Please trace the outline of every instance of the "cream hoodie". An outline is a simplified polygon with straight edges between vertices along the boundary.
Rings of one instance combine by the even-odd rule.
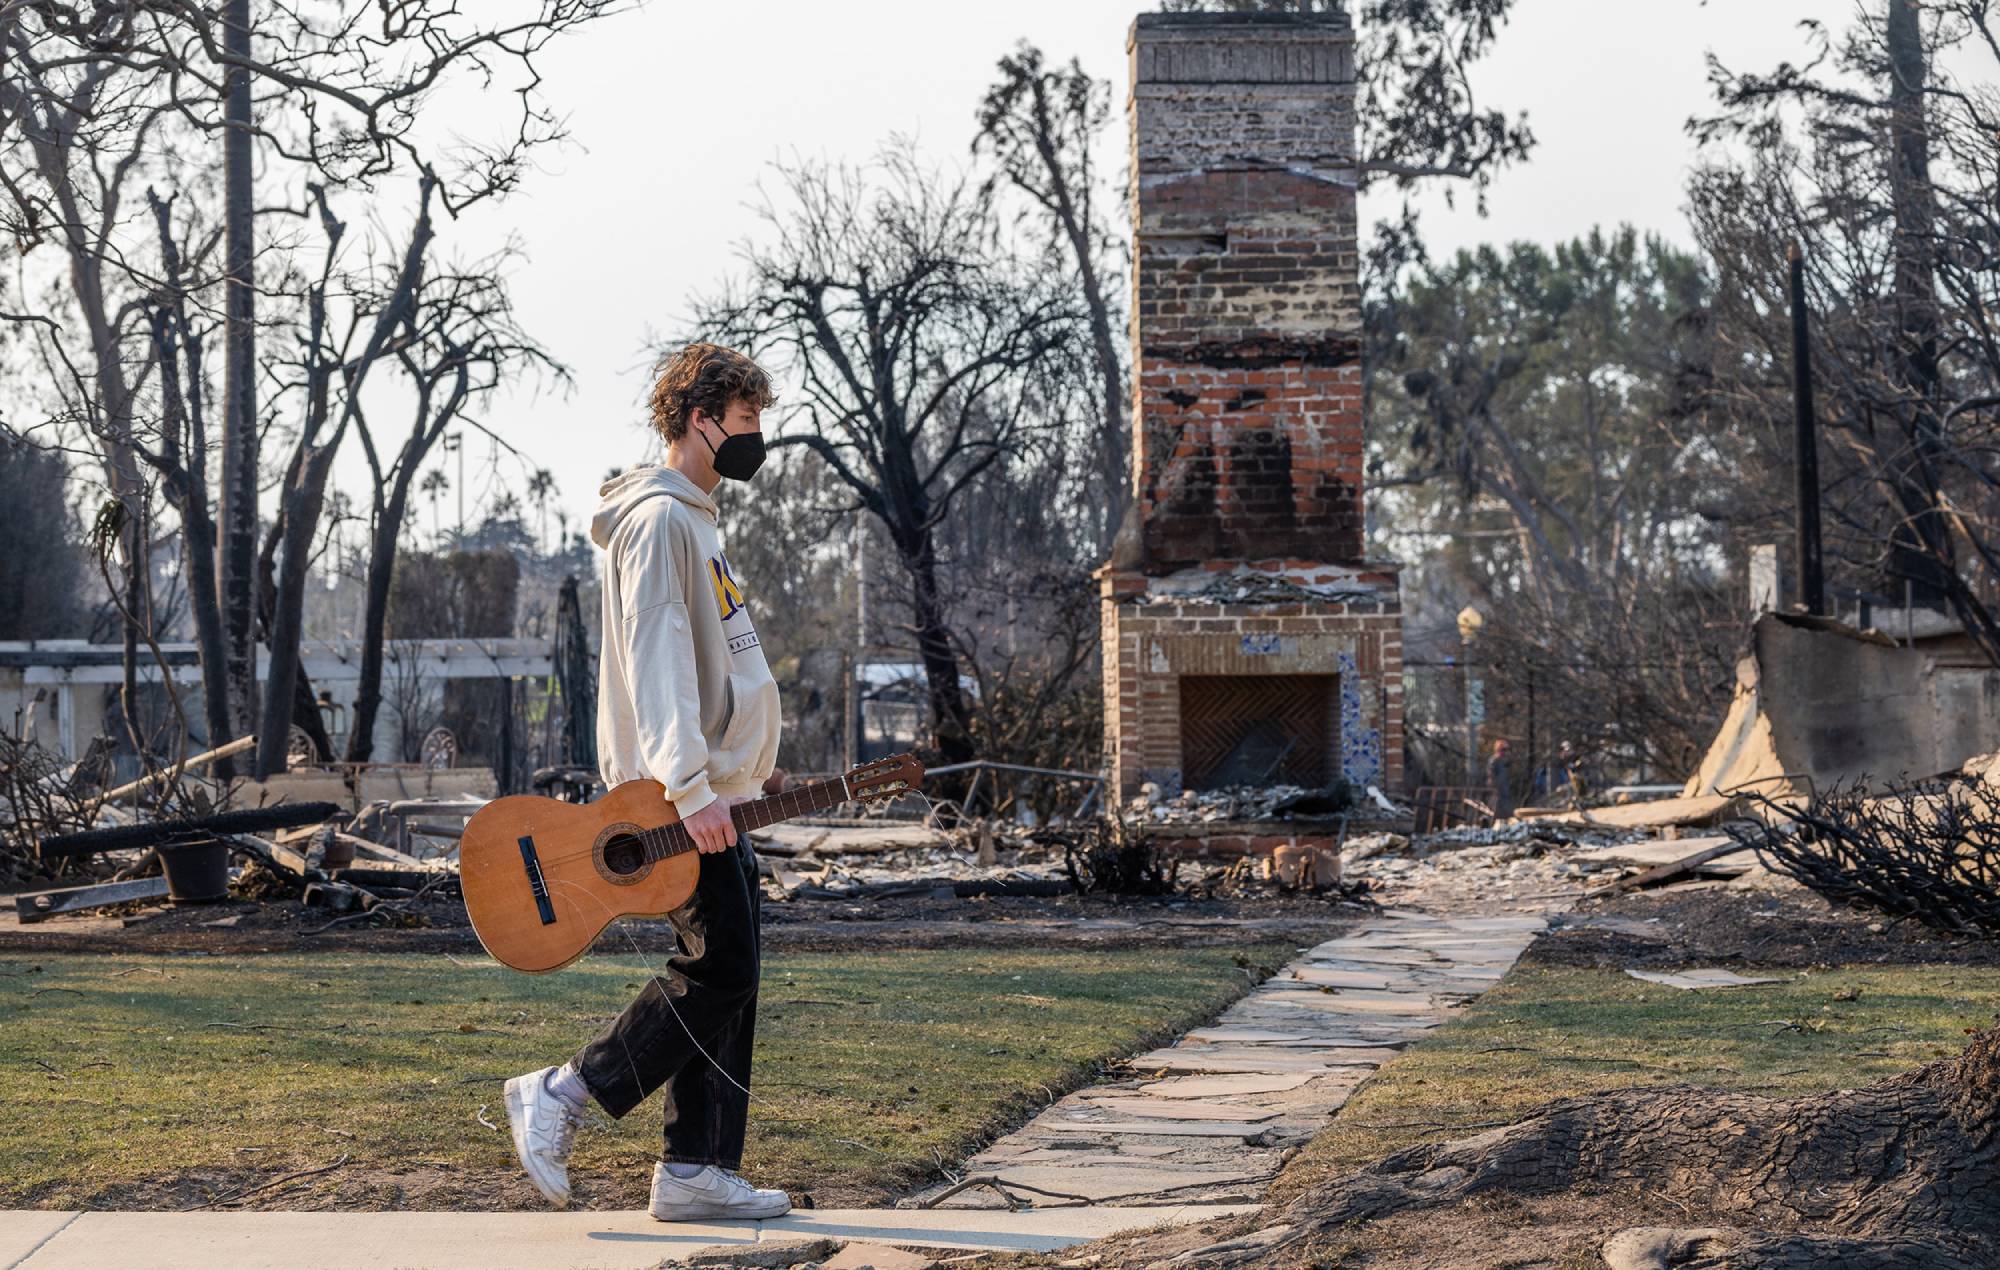
[[[601,503],[591,525],[592,540],[607,551],[603,585],[603,647],[599,663],[598,746],[602,776],[608,786],[643,777],[658,780],[683,818],[723,795],[753,797],[774,768],[781,724],[778,693],[740,589],[719,543],[714,500],[674,468],[648,465],[614,477],[601,488]]]

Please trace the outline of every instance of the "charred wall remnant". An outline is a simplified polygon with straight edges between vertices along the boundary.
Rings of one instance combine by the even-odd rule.
[[[1146,13],[1136,18],[1130,34],[1134,381],[1133,516],[1104,571],[1108,757],[1121,793],[1149,780],[1176,787],[1187,777],[1182,678],[1196,676],[1290,677],[1338,673],[1329,722],[1314,751],[1338,756],[1338,776],[1357,783],[1393,784],[1401,779],[1400,604],[1394,566],[1363,561],[1362,430],[1356,209],[1353,32],[1344,14]]]

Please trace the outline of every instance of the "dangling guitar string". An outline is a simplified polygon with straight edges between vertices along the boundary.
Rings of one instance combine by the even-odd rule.
[[[724,1080],[751,1100],[774,1111],[781,1111],[778,1105],[754,1092],[746,1085],[736,1080],[701,1043],[678,1010],[669,988],[669,981],[656,970],[650,958],[638,942],[627,924],[614,922],[619,927],[652,981],[659,987],[662,999],[694,1048]],[[643,1085],[634,1057],[621,1031],[619,1039],[635,1083]],[[559,884],[582,892],[609,913],[611,908],[585,886],[559,879]],[[921,788],[908,791],[925,802],[927,820],[936,814],[935,804]],[[748,836],[739,832],[739,846],[730,850],[747,849],[755,861],[754,849],[747,847]],[[750,885],[761,887],[761,878],[753,872]],[[675,936],[678,944],[679,933],[676,927]]]
[[[660,989],[661,997],[697,1052],[725,1079],[748,1097],[768,1108],[777,1109],[776,1105],[735,1080],[700,1042],[677,1009],[670,991],[671,979],[659,972],[626,923],[615,921],[609,924],[618,927],[645,969],[648,977]],[[622,1029],[612,1029],[617,1036],[635,1085],[644,1086],[643,1080]],[[581,892],[608,913],[613,910],[585,886],[558,878],[555,885]],[[676,928],[675,937],[678,943],[679,934]]]

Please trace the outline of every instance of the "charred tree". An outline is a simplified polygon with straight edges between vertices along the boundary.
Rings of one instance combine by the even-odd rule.
[[[1124,516],[1131,485],[1125,436],[1127,384],[1121,342],[1113,333],[1122,327],[1122,316],[1114,309],[1115,259],[1110,255],[1109,236],[1092,206],[1098,182],[1089,150],[1109,119],[1109,85],[1091,78],[1074,58],[1067,66],[1048,68],[1041,50],[1024,42],[1015,52],[999,60],[999,78],[980,105],[974,152],[990,154],[1006,182],[1027,196],[1045,219],[1053,242],[1074,264],[1089,340],[1089,365],[1096,378],[1096,439],[1104,506],[1099,529],[1108,545]]]
[[[325,263],[318,281],[309,292],[303,371],[305,414],[282,491],[275,536],[280,546],[275,573],[269,640],[271,654],[261,706],[255,769],[260,779],[284,770],[289,736],[297,705],[304,589],[333,459],[349,424],[359,412],[362,389],[374,365],[391,355],[393,338],[410,324],[432,238],[431,206],[437,179],[427,171],[420,182],[417,216],[399,266],[380,293],[379,308],[357,307],[346,340],[335,341],[328,329],[328,291],[345,228],[321,197],[318,202],[327,242]],[[353,335],[364,328],[368,332],[360,348],[352,348]]]
[[[802,388],[772,446],[806,446],[833,473],[859,510],[882,522],[908,583],[912,635],[926,676],[934,745],[951,762],[971,758],[969,705],[962,684],[962,652],[939,581],[939,531],[961,494],[999,464],[1026,460],[1039,438],[1062,431],[1070,360],[1079,314],[1071,293],[1012,253],[988,203],[967,180],[927,170],[906,147],[890,148],[867,170],[807,163],[779,167],[789,202],[763,208],[775,241],[742,250],[748,274],[739,287],[700,306],[697,336],[737,347],[798,378]]]
[[[399,548],[422,465],[452,425],[478,426],[465,418],[468,407],[517,374],[533,369],[545,370],[561,380],[568,372],[517,326],[498,261],[453,270],[421,269],[394,335],[394,365],[399,379],[409,388],[411,403],[408,429],[396,445],[379,420],[357,410],[351,420],[371,474],[371,524],[365,576],[359,676],[345,760],[365,763],[374,757],[374,732],[384,700],[385,649]]]

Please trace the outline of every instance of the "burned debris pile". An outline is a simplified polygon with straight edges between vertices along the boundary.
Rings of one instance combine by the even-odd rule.
[[[1021,811],[1021,801],[992,796],[985,805],[1012,811],[967,815],[965,801],[945,799],[904,807],[875,808],[869,817],[780,826],[759,837],[773,899],[849,901],[918,897],[969,898],[1088,896],[1231,898],[1300,893],[1336,900],[1359,896],[1340,879],[1339,840],[1349,823],[1408,828],[1408,815],[1392,804],[1367,803],[1365,821],[1345,788],[1319,791],[1283,784],[1183,793],[1167,798],[1150,784],[1127,805],[1088,813],[1097,800],[1085,797],[1078,812],[1041,820]],[[1091,774],[1073,773],[1072,780],[1096,781]]]
[[[62,762],[54,752],[0,730],[0,886],[11,890],[84,875],[84,871],[66,861],[43,862],[34,849],[34,838],[43,833],[61,834],[84,829],[93,824],[94,789],[76,778],[76,768]]]
[[[1158,896],[1175,892],[1177,865],[1123,817],[1103,817],[1075,832],[1043,834],[1041,840],[1061,847],[1068,876],[1077,893]]]
[[[1042,819],[1021,812],[1022,801],[989,796],[990,815],[967,814],[962,804],[914,799],[774,826],[756,840],[768,898],[776,904],[841,904],[857,915],[882,902],[1112,900],[1313,902],[1332,906],[1534,901],[1642,878],[1704,846],[1655,842],[1650,832],[1548,820],[1458,826],[1418,835],[1412,811],[1371,788],[1252,785],[1170,792],[1147,783],[1132,798]],[[251,786],[249,806],[242,790],[191,773],[111,791],[83,768],[35,768],[31,752],[4,777],[14,789],[1,855],[19,923],[33,925],[66,914],[111,914],[128,925],[152,922],[171,908],[225,901],[246,907],[212,923],[190,914],[154,929],[216,924],[301,935],[359,928],[464,925],[455,854],[464,823],[487,799],[455,785],[434,797],[367,798],[365,773],[347,785],[334,770],[295,774],[292,784]],[[1743,869],[1728,862],[1666,871],[1679,880],[1713,880]]]
[[[195,759],[126,785],[104,789],[103,775],[87,762],[66,765],[34,744],[4,738],[0,759],[0,886],[11,892],[16,922],[29,925],[63,915],[140,905],[205,905],[232,900],[281,903],[407,922],[411,900],[456,895],[456,874],[447,850],[455,825],[417,826],[434,834],[411,854],[410,814],[433,804],[372,802],[356,814],[338,803],[303,797],[255,806],[223,807],[234,791],[195,772]],[[466,815],[478,802],[458,802],[449,809]],[[400,836],[400,848],[380,839]],[[128,922],[148,915],[126,913]]]

